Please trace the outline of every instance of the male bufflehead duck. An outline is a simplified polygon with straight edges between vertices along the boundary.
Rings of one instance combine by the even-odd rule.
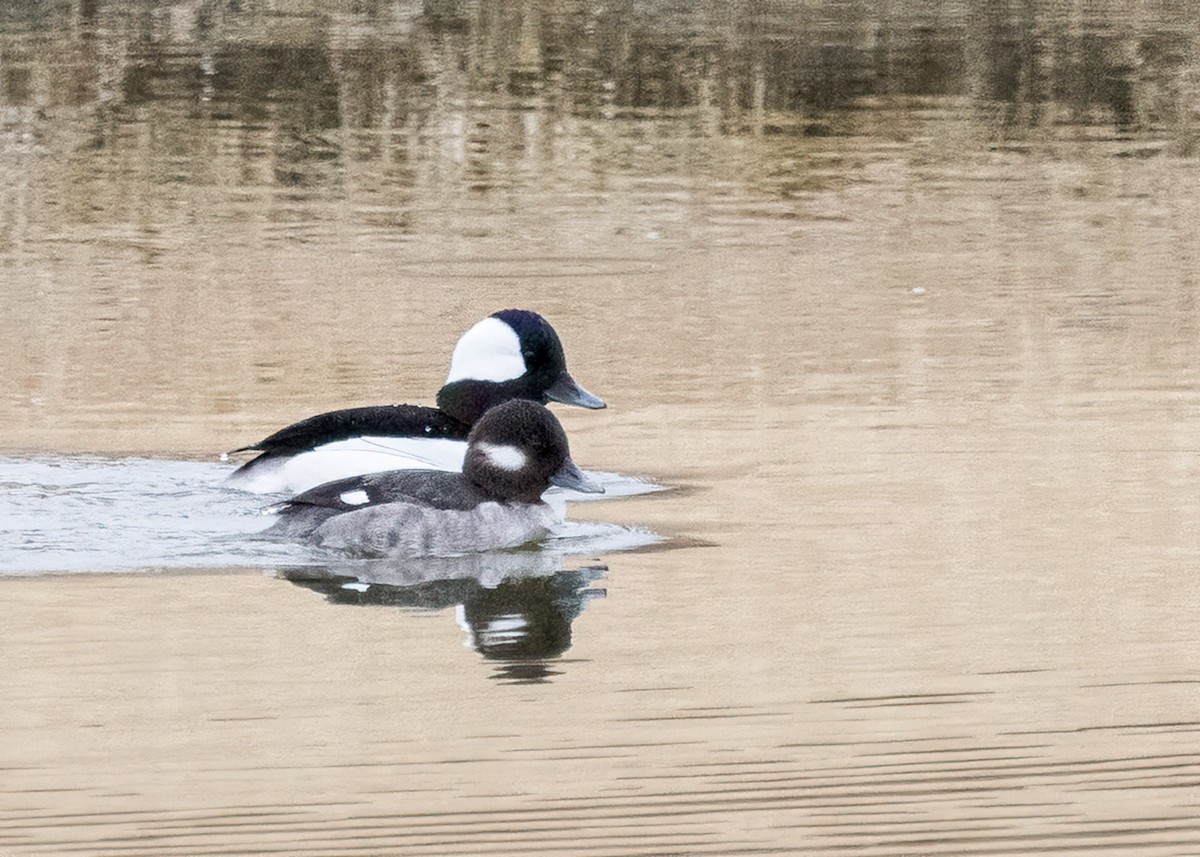
[[[233,451],[260,451],[259,455],[236,470],[228,479],[232,486],[257,493],[298,492],[336,479],[397,469],[418,468],[461,470],[469,429],[491,406],[518,398],[545,404],[551,401],[593,409],[605,408],[605,401],[583,389],[567,371],[563,346],[553,327],[540,315],[531,311],[511,309],[497,312],[474,325],[457,341],[446,382],[437,395],[437,408],[403,405],[362,407],[323,413],[286,427],[259,442]]]
[[[602,493],[604,489],[584,475],[571,459],[566,435],[557,419],[541,404],[518,398],[491,408],[470,431],[462,473],[432,470],[402,470],[351,477],[315,487],[277,506],[281,518],[264,532],[267,536],[293,539],[363,557],[442,555],[516,547],[544,536],[559,517],[540,498],[551,484],[587,493]]]

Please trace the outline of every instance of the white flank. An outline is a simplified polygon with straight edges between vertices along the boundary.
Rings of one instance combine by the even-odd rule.
[[[519,338],[514,330],[506,323],[497,318],[489,317],[478,322],[460,338],[454,350],[446,383],[467,379],[486,381],[502,381],[516,379],[527,372]]]
[[[368,495],[365,490],[359,490],[345,492],[340,495],[341,501],[349,505],[359,505],[366,504],[369,499]]]
[[[460,472],[467,444],[462,441],[434,438],[389,437],[369,436],[327,444],[312,451],[262,464],[233,479],[230,483],[240,489],[257,493],[297,493],[333,480],[372,473],[403,469],[430,469]]]
[[[521,449],[510,445],[498,445],[480,441],[477,445],[492,464],[501,469],[509,471],[518,471],[525,467],[527,462],[527,457]]]

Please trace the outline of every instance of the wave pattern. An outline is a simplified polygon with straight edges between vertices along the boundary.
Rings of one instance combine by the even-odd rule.
[[[360,746],[357,757],[338,761],[302,758],[269,766],[242,765],[231,755],[214,757],[194,770],[153,766],[122,772],[126,785],[152,789],[155,783],[193,775],[209,797],[227,787],[228,804],[201,806],[169,803],[144,792],[139,803],[161,805],[117,812],[86,808],[123,802],[112,781],[65,787],[58,771],[39,767],[8,769],[0,801],[5,810],[5,853],[145,855],[312,854],[487,854],[739,855],[780,853],[882,855],[1019,855],[1032,853],[1174,855],[1194,852],[1200,839],[1196,797],[1200,774],[1194,722],[1096,723],[1074,728],[981,732],[953,726],[971,721],[970,707],[989,705],[991,693],[878,695],[865,708],[860,699],[814,699],[791,706],[649,707],[657,713],[588,723],[588,733],[545,746],[505,728],[464,741],[453,751],[406,742]],[[832,708],[865,739],[769,742],[762,738],[821,729]],[[679,688],[627,689],[637,703],[675,698]],[[296,801],[264,801],[280,783],[299,777],[306,783],[285,787]],[[278,719],[268,716],[239,724],[248,733],[272,730]],[[905,723],[912,733],[881,737]]]

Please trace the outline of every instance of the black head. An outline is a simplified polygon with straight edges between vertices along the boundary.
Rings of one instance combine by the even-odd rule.
[[[468,424],[474,423],[488,408],[512,399],[526,399],[544,404],[552,401],[595,409],[606,407],[604,401],[581,388],[568,373],[562,344],[554,328],[538,313],[526,310],[510,309],[500,311],[477,323],[461,337],[454,350],[447,381],[437,396],[439,408],[456,419]]]
[[[470,432],[463,470],[464,475],[487,494],[497,499],[534,503],[551,484],[590,493],[601,493],[604,489],[583,475],[570,457],[567,437],[558,420],[544,406],[528,400],[515,399],[488,410]]]

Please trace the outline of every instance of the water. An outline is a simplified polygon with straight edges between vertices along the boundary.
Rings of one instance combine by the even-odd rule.
[[[0,515],[0,574],[11,574],[248,567],[278,568],[282,566],[325,562],[330,558],[319,550],[255,538],[275,520],[267,513],[276,499],[228,488],[224,483],[236,465],[205,462],[91,456],[0,458],[6,504]],[[657,544],[664,538],[648,531],[610,524],[566,520],[544,541],[541,552],[556,557],[626,550]],[[593,475],[611,498],[661,490],[661,486],[607,472]],[[550,494],[552,503],[563,492],[556,490]],[[504,553],[492,558],[502,564]]]
[[[0,467],[4,669],[0,671],[0,853],[24,854],[1024,854],[1044,852],[1185,855],[1200,850],[1196,813],[1198,480],[1200,167],[1196,159],[1200,18],[1184,3],[897,3],[635,4],[109,4],[11,5],[0,19]],[[350,563],[252,539],[262,499],[223,490],[220,454],[322,409],[434,398],[459,333],[505,305],[538,309],[559,329],[574,377],[610,403],[602,413],[557,408],[582,467],[672,489],[570,505],[571,529],[537,550],[425,563]]]

